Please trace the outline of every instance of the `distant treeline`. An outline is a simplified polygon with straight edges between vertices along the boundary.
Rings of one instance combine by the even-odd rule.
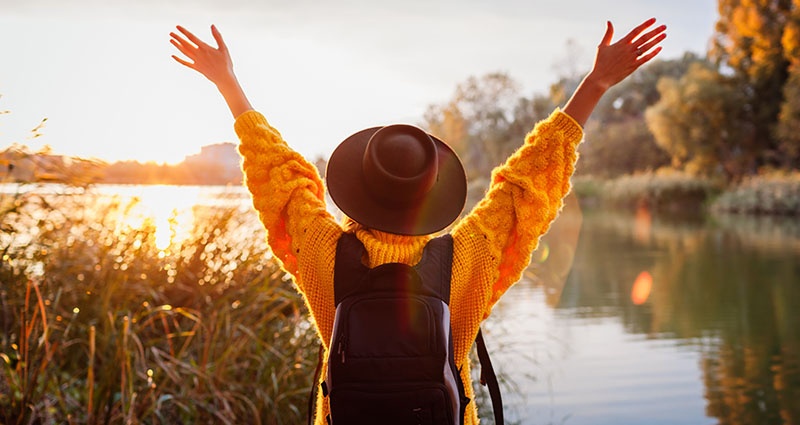
[[[187,185],[211,185],[242,184],[243,176],[240,167],[240,158],[234,143],[223,143],[202,147],[199,154],[186,157],[184,161],[175,165],[159,164],[152,162],[142,163],[135,161],[127,161],[117,162],[107,165],[102,172],[102,183],[125,184],[164,184]]]
[[[760,2],[737,0],[718,0],[719,17],[705,57],[689,53],[678,59],[658,60],[639,70],[604,96],[585,128],[585,142],[581,147],[577,173],[607,178],[655,170],[666,167],[731,183],[768,171],[790,171],[800,168],[800,2],[787,0]],[[565,72],[546,94],[520,95],[518,84],[506,73],[497,73],[471,78],[458,85],[450,101],[428,107],[422,125],[454,146],[464,161],[472,179],[483,179],[518,146],[534,122],[546,118],[556,106],[563,105],[582,77],[584,72]],[[572,44],[567,44],[565,63],[574,66],[577,59]]]
[[[211,185],[242,184],[242,175],[238,168],[233,170],[221,163],[209,163],[202,165],[183,162],[173,165],[150,162],[142,163],[135,161],[123,161],[109,164],[102,169],[99,183],[122,184],[160,184],[183,185]]]
[[[107,183],[112,184],[160,184],[183,185],[216,185],[241,184],[243,179],[235,146],[231,142],[203,147],[200,154],[190,156],[180,163],[172,165],[163,163],[130,161],[124,161],[109,163],[97,160],[54,155],[47,149],[33,153],[22,145],[14,145],[0,152],[0,182],[21,182],[25,183],[42,182],[69,182],[73,184]]]

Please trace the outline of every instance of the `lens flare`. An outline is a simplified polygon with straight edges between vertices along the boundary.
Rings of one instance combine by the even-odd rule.
[[[637,277],[633,285],[631,293],[631,297],[633,304],[638,305],[644,304],[648,299],[652,289],[653,280],[649,272],[643,270]]]

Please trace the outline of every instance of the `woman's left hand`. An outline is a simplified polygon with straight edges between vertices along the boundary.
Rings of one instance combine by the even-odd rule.
[[[227,47],[219,31],[212,25],[210,29],[218,47],[211,46],[180,25],[175,28],[182,34],[170,33],[171,38],[170,42],[190,60],[185,60],[175,55],[171,56],[179,63],[200,73],[218,86],[228,83],[235,78],[232,61]]]

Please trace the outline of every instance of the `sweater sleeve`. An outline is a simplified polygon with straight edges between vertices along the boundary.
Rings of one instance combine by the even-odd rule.
[[[520,278],[522,272],[530,262],[530,256],[537,246],[540,236],[544,234],[563,206],[563,199],[571,189],[570,178],[573,173],[577,156],[577,148],[583,136],[582,128],[567,114],[556,109],[547,120],[540,121],[527,136],[523,145],[504,164],[493,171],[490,188],[485,196],[457,226],[453,231],[455,238],[471,242],[467,245],[474,246],[477,240],[481,249],[455,254],[462,256],[461,263],[484,264],[488,269],[471,271],[489,275],[468,278],[472,282],[486,282],[488,288],[471,288],[470,292],[483,290],[491,292],[480,298],[485,302],[483,316],[487,317],[492,307],[506,290]],[[469,256],[482,256],[483,261]]]
[[[297,258],[309,228],[317,217],[333,222],[332,218],[325,208],[323,184],[316,167],[290,148],[277,130],[271,127],[263,115],[255,111],[249,111],[237,117],[234,128],[240,140],[239,151],[243,158],[242,167],[244,172],[246,185],[252,196],[254,206],[267,232],[268,242],[275,257],[281,261],[284,269],[297,277]]]

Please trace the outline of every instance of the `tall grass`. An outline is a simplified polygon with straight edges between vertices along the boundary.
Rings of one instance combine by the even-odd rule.
[[[583,205],[598,205],[628,208],[645,206],[654,210],[673,212],[705,212],[754,214],[759,215],[792,216],[800,215],[800,172],[767,172],[747,178],[730,186],[704,178],[666,169],[655,172],[624,176],[609,180],[600,179],[589,176],[580,176],[573,179],[574,190]]]
[[[308,389],[316,358],[316,337],[304,314],[302,301],[269,253],[254,213],[234,207],[195,209],[196,224],[187,239],[164,250],[157,248],[153,221],[134,227],[125,223],[136,202],[94,197],[80,188],[47,195],[37,190],[0,194],[0,305],[0,424],[57,423],[151,423],[155,424],[222,423],[296,424],[305,420]]]
[[[711,206],[713,211],[755,214],[768,214],[794,216],[800,215],[800,172],[796,171],[792,173],[779,173],[765,174],[746,179],[735,187],[721,195]]]
[[[699,212],[704,210],[708,201],[718,194],[722,190],[722,185],[706,178],[696,177],[686,173],[665,169],[657,172],[653,172],[622,176],[614,179],[604,180],[591,177],[577,177],[573,180],[575,192],[581,200],[581,204],[601,204],[605,206],[627,208],[644,206],[652,210],[668,212]]]

